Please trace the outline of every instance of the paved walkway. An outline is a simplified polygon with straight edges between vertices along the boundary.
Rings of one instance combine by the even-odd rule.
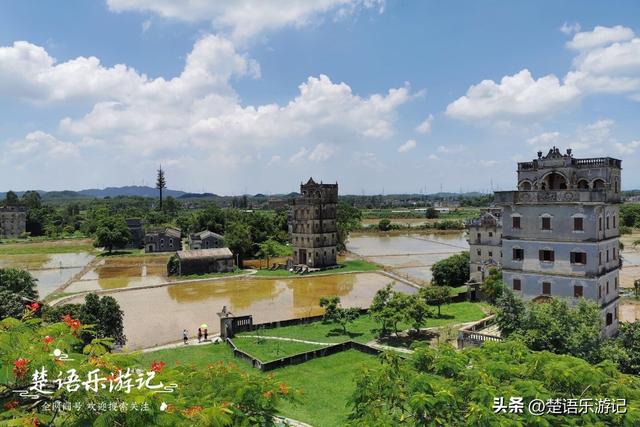
[[[212,344],[217,343],[223,343],[218,334],[214,335],[210,335],[210,338],[206,341],[204,340],[200,342],[195,338],[188,340],[188,344],[185,345],[183,341],[178,341],[158,346],[151,347],[138,350],[144,353],[148,352],[152,352],[161,350],[191,346],[196,346]]]
[[[240,338],[258,338],[276,340],[295,342],[310,344],[321,345],[325,346],[330,345],[339,344],[335,342],[332,343],[303,340],[298,339],[281,337],[273,336],[251,335],[243,335],[241,336],[236,336],[235,339]]]

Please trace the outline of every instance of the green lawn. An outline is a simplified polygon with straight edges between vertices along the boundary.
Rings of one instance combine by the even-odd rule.
[[[363,365],[371,366],[377,363],[377,357],[350,350],[330,356],[316,359],[304,363],[275,370],[265,374],[273,374],[275,378],[302,392],[299,403],[282,402],[280,407],[281,415],[306,422],[316,426],[343,426],[349,410],[346,403],[354,389],[354,377],[359,367]],[[230,347],[225,344],[188,346],[140,354],[139,358],[143,366],[149,365],[154,361],[163,361],[169,365],[177,363],[193,366],[197,369],[204,369],[208,364],[218,361],[231,362],[247,372],[260,373],[248,364],[233,357]]]
[[[339,326],[335,324],[326,324],[320,321],[314,322],[308,324],[288,326],[261,331],[261,335],[266,335],[301,339],[320,342],[341,342],[351,339],[355,341],[365,343],[377,337],[377,330],[381,326],[368,315],[363,315],[347,327],[350,336],[343,335]],[[468,302],[461,302],[441,306],[441,318],[429,318],[423,327],[437,327],[452,324],[468,322],[482,319],[485,315],[481,304]],[[409,324],[398,324],[400,330],[411,328]],[[243,335],[254,335],[254,331]],[[435,313],[438,309],[433,307]]]
[[[263,362],[272,361],[284,357],[322,348],[324,346],[311,344],[287,341],[263,339],[248,337],[236,337],[233,340],[237,348],[257,358]]]
[[[318,275],[323,275],[341,273],[363,272],[380,270],[382,267],[377,264],[362,260],[349,260],[341,264],[341,268],[319,271],[306,274],[303,276]],[[284,269],[272,270],[262,269],[257,272],[256,276],[261,277],[299,277],[302,276]]]
[[[36,243],[28,243],[0,245],[0,255],[17,255],[40,254],[67,253],[90,252],[95,251],[95,248],[89,243],[74,243],[55,244],[55,242],[47,242],[46,244]]]
[[[360,366],[372,366],[378,363],[376,357],[353,350],[349,350],[326,357],[318,358],[301,364],[283,368],[273,371],[275,378],[280,379],[291,387],[302,391],[302,396],[299,403],[282,402],[280,409],[283,415],[298,420],[317,426],[328,427],[345,425],[349,410],[347,403],[355,388],[354,379]]]

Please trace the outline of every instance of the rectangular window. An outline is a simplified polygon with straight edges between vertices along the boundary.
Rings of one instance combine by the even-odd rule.
[[[545,262],[554,262],[554,251],[552,250],[539,250],[539,260]]]
[[[600,250],[599,255],[599,264],[601,267],[602,263],[602,253]]]
[[[606,261],[608,264],[609,260],[609,251],[607,248],[606,253]]]
[[[599,284],[598,286],[598,298],[600,299],[602,296],[602,288]]]
[[[614,288],[617,289],[618,287],[618,278],[616,278],[618,277],[614,278]]]
[[[481,238],[481,233],[477,233],[477,241],[480,242]]]
[[[606,228],[607,230],[610,229],[610,223],[609,219],[610,219],[608,215],[606,218]]]
[[[606,318],[606,325],[608,326],[612,324],[613,322],[613,318],[612,313],[607,313]]]
[[[614,230],[616,227],[616,218],[615,214],[612,218],[612,222],[613,224],[612,223]]]
[[[478,273],[479,272],[482,270],[480,266],[478,266],[477,269]]]
[[[523,260],[524,256],[524,252],[523,249],[515,248],[513,250],[513,260]]]
[[[606,295],[610,294],[609,293],[609,281],[607,281],[606,284]]]
[[[549,217],[542,217],[542,230],[551,230],[551,218]]]
[[[494,256],[492,255],[492,251],[489,251],[488,254],[489,258],[490,257]]]
[[[551,295],[551,283],[549,282],[543,282],[542,287],[542,294],[545,295]]]
[[[583,252],[570,252],[570,262],[573,264],[579,264],[583,265],[587,264],[587,254]]]
[[[574,231],[583,231],[583,218],[574,218]]]
[[[520,229],[521,227],[521,218],[519,217],[512,217],[512,228],[515,229]]]
[[[481,251],[479,248],[477,251],[477,255],[480,256],[481,256]]]
[[[519,279],[513,279],[513,290],[516,291],[521,291],[521,280]]]
[[[583,286],[579,285],[574,285],[574,297],[578,298],[579,297],[583,297]]]
[[[602,217],[599,217],[599,231],[602,231]]]

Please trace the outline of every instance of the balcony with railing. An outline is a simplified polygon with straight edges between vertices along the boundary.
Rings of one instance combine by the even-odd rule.
[[[602,203],[606,202],[615,203],[621,201],[620,194],[611,191],[601,190],[531,190],[527,191],[500,191],[494,193],[494,202],[497,204],[528,204],[561,203]]]

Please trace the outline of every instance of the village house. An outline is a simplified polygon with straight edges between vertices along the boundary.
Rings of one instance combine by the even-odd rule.
[[[198,233],[194,233],[189,235],[189,249],[192,250],[203,249],[216,248],[220,248],[224,246],[224,238],[220,235],[207,230]]]
[[[173,252],[182,250],[181,234],[181,230],[173,227],[167,227],[165,230],[147,233],[145,237],[145,253],[164,252]]]
[[[231,272],[234,268],[233,255],[229,248],[219,248],[205,249],[178,251],[168,263],[168,271],[169,275],[181,275],[202,274]]]
[[[26,211],[23,207],[17,206],[5,206],[0,208],[0,238],[16,238],[22,235],[26,232]]]
[[[466,221],[465,225],[468,231],[468,241],[470,249],[470,283],[482,283],[491,268],[499,268],[502,260],[502,232],[501,209],[489,208],[481,210],[481,214],[479,218]]]

